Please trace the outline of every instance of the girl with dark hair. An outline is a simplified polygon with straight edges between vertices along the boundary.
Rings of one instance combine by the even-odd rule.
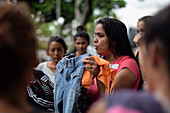
[[[140,43],[140,40],[144,37],[146,29],[145,28],[148,23],[149,25],[150,20],[154,17],[152,16],[146,16],[142,17],[138,20],[137,25],[137,35],[135,36],[133,41],[136,43],[137,47],[141,44]],[[143,78],[141,74],[141,79],[139,84],[140,88],[143,88],[144,90],[148,90],[148,88],[146,80],[145,79],[147,78]],[[139,49],[137,48],[137,49],[134,53],[135,56],[138,62],[139,62]]]
[[[116,90],[120,89],[131,88],[135,90],[137,89],[140,79],[140,75],[139,68],[131,48],[129,40],[127,34],[127,30],[125,25],[120,21],[116,19],[108,17],[100,19],[96,22],[96,24],[94,36],[94,44],[97,54],[104,56],[106,60],[110,62],[112,64],[111,67],[115,69],[116,72],[114,81],[113,79],[114,84],[114,89]],[[99,66],[96,62],[92,57],[86,57],[82,62],[90,64],[85,66],[85,69],[89,71],[93,74],[94,77],[97,77],[100,71]],[[96,95],[103,94],[105,90],[105,86],[96,78],[97,82],[89,88],[88,93],[92,98],[97,97]],[[98,90],[99,88],[99,92],[98,94]]]
[[[85,27],[83,25],[79,25],[78,27],[77,25],[76,31],[77,29],[77,33],[73,36],[74,43],[76,50],[75,52],[70,54],[70,55],[79,56],[85,54],[88,46],[90,43],[90,38],[88,34],[85,30]]]
[[[76,30],[78,31],[76,32],[82,31],[86,31],[85,28],[85,26],[83,25],[78,25],[80,26],[77,26]]]
[[[135,42],[138,47],[138,43],[139,44],[141,38],[144,37],[145,31],[144,26],[145,28],[145,24],[146,25],[150,22],[148,21],[154,17],[152,16],[146,16],[142,17],[138,20],[137,25],[137,35],[135,36],[133,41]],[[139,50],[137,49],[134,54],[135,54],[135,56],[138,60],[139,58]]]
[[[54,87],[55,77],[56,67],[57,63],[61,60],[65,53],[66,53],[67,47],[63,39],[57,36],[52,36],[49,40],[47,50],[48,55],[51,57],[51,61],[40,63],[36,69],[33,74],[34,75],[31,81],[29,86],[27,86],[28,97],[28,101],[32,106],[40,109],[45,112],[53,112],[54,110],[54,97],[53,93]]]
[[[74,37],[74,41],[76,49],[75,56],[79,56],[86,53],[87,48],[90,42],[90,38],[87,32],[85,31],[78,31],[76,35]]]
[[[41,63],[38,65],[36,69],[39,70],[43,71],[50,79],[54,85],[55,78],[56,66],[56,65],[63,57],[66,53],[67,47],[64,41],[61,37],[56,36],[52,36],[49,40],[47,48],[47,53],[51,58],[51,60],[46,62]]]

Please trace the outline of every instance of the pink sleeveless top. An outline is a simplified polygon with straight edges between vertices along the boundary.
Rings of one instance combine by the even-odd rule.
[[[115,61],[112,63],[112,68],[114,68],[116,72],[115,77],[116,75],[121,69],[126,68],[127,68],[132,71],[136,79],[136,81],[133,87],[132,88],[132,89],[137,90],[137,88],[139,84],[140,78],[140,74],[138,65],[134,59],[128,56],[122,56],[120,57]],[[91,85],[87,92],[87,94],[91,101],[94,102],[100,98],[100,96],[98,90],[96,79],[95,77],[94,81],[94,85]]]

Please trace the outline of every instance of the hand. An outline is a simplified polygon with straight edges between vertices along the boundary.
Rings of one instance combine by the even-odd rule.
[[[85,70],[90,71],[93,75],[94,76],[96,77],[99,73],[100,69],[98,64],[97,63],[94,58],[90,57],[87,57],[83,59],[82,62],[90,65],[85,65]]]
[[[133,40],[136,44],[136,46],[140,46],[139,45],[141,38],[143,38],[141,34],[137,34],[137,36],[136,34]]]

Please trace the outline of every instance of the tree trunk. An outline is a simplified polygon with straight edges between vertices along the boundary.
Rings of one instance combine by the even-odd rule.
[[[60,0],[56,0],[56,11],[57,15],[56,13],[56,19],[58,19],[61,15],[61,6],[60,8],[61,4],[61,1]],[[60,23],[58,23],[57,30],[57,35],[60,36],[61,31],[61,27]]]
[[[92,13],[91,4],[91,0],[76,0],[75,3],[75,12],[74,10],[75,14],[75,19],[77,22],[78,23],[84,25],[86,24],[90,17],[89,15]]]

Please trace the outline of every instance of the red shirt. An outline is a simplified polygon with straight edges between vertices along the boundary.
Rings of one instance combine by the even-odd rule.
[[[133,87],[131,88],[135,90],[136,90],[139,84],[140,78],[140,74],[138,65],[134,59],[128,56],[122,56],[120,57],[115,61],[112,63],[112,68],[114,68],[116,72],[115,77],[116,75],[121,69],[126,68],[127,68],[132,71],[136,79],[136,81]],[[87,94],[91,101],[93,102],[100,98],[100,96],[98,90],[96,79],[95,77],[94,81],[94,85],[91,85],[87,92]]]

